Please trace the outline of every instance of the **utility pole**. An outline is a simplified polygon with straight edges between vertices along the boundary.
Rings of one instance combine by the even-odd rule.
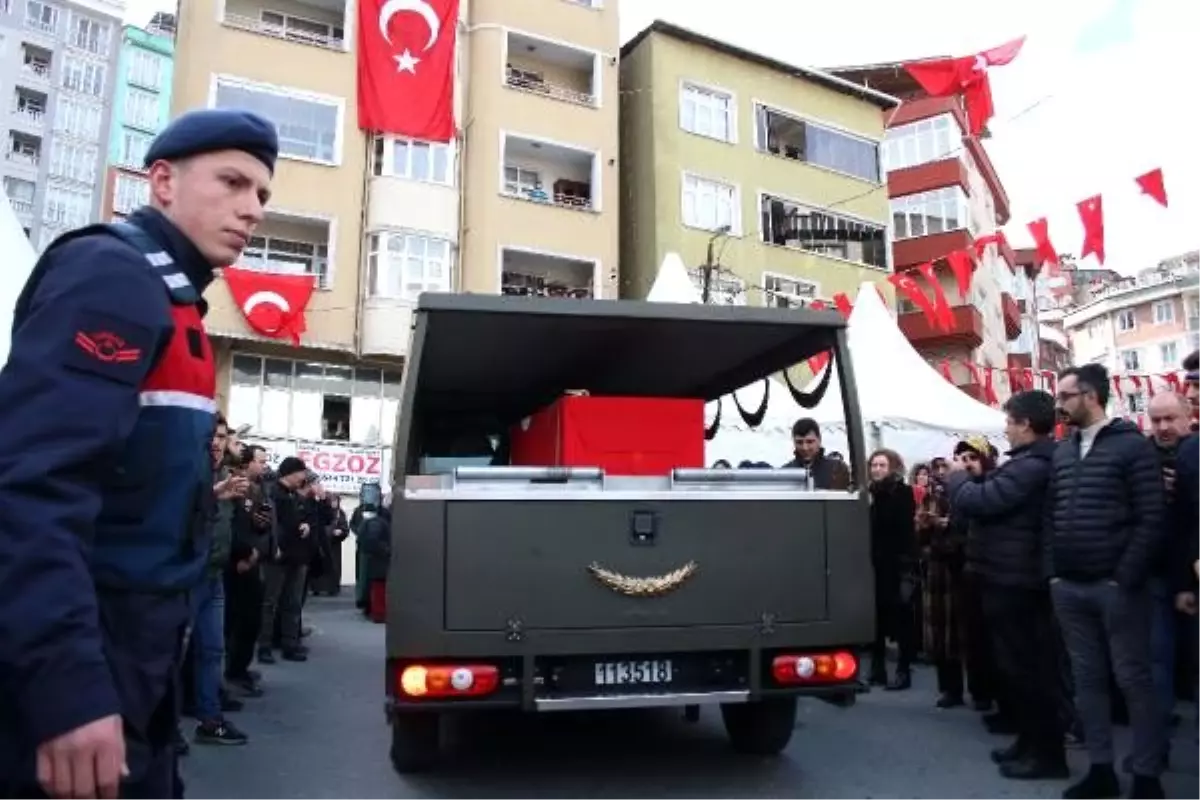
[[[729,233],[730,225],[723,225],[716,229],[707,244],[706,261],[702,269],[702,287],[701,291],[702,303],[706,305],[710,303],[712,281],[714,272],[717,267],[714,256],[714,243]]]

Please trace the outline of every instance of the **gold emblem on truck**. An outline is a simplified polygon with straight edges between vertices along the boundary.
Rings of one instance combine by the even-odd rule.
[[[675,590],[691,577],[698,569],[698,564],[692,560],[677,569],[662,575],[649,577],[636,577],[624,575],[601,567],[596,561],[587,567],[589,573],[605,586],[620,594],[632,597],[658,597]]]

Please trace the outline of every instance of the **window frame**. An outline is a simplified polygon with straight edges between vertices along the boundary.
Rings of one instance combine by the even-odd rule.
[[[739,119],[736,93],[728,89],[685,78],[680,80],[677,95],[678,112],[677,117],[677,124],[683,132],[710,140],[736,146],[739,141]],[[724,98],[727,104],[726,111],[728,136],[724,138],[688,127],[685,123],[685,106],[690,91],[713,98]],[[693,123],[697,117],[693,111]]]
[[[135,45],[131,47],[129,60],[126,66],[126,72],[125,79],[130,86],[153,92],[162,92],[164,65],[167,59],[161,54],[148,48]],[[144,79],[141,73],[146,71],[145,65],[153,63],[153,83]],[[138,70],[139,62],[143,68]]]
[[[287,139],[281,136],[279,158],[321,166],[338,167],[343,165],[345,140],[345,98],[311,92],[292,87],[284,87],[252,80],[226,73],[215,73],[211,75],[208,108],[218,108],[217,101],[220,88],[224,86],[247,92],[265,94],[288,100],[328,106],[336,110],[332,160],[328,160],[285,152],[284,147]]]
[[[881,160],[885,173],[949,159],[961,155],[964,132],[956,117],[950,111],[913,121],[887,130],[880,146]],[[920,136],[930,134],[930,151],[932,157],[922,158]],[[912,141],[912,150],[915,161],[904,157],[904,144]],[[945,132],[945,148],[937,139]],[[939,129],[938,123],[945,121],[945,129]],[[928,126],[928,131],[922,131],[921,126]],[[958,135],[956,144],[955,131]]]
[[[819,281],[776,271],[767,270],[762,273],[762,284],[761,293],[764,307],[783,308],[801,308],[809,306],[815,301],[828,302],[821,296],[821,285]],[[813,291],[810,297],[781,291],[769,288],[772,281],[780,281],[811,286]],[[794,304],[789,301],[787,305],[779,305],[771,301],[778,298],[793,298],[798,302]]]
[[[799,198],[760,188],[756,194],[756,206],[755,210],[758,241],[767,247],[780,247],[787,250],[825,258],[859,268],[891,274],[892,269],[892,245],[890,220],[884,223],[841,211],[832,211],[818,204],[810,203]],[[883,265],[878,265],[819,250],[811,250],[800,247],[776,244],[768,239],[768,231],[763,229],[763,203],[768,198],[776,200],[852,224],[879,230],[881,237],[878,248],[883,257]],[[981,286],[976,282],[975,286]]]
[[[112,205],[113,212],[125,215],[148,203],[149,187],[148,180],[143,176],[117,170],[115,173],[113,186]],[[136,195],[132,204],[127,206],[121,202],[123,194],[131,194]],[[123,187],[130,187],[137,186],[143,188],[123,191]]]
[[[108,63],[68,51],[64,54],[58,86],[61,91],[68,92],[85,97],[89,97],[104,102],[108,78]],[[79,88],[68,85],[69,67],[73,62],[81,66],[81,85],[85,80],[86,70],[90,67],[93,71],[91,83],[98,84],[98,92],[94,94]]]
[[[1119,351],[1119,356],[1123,372],[1130,373],[1140,373],[1142,370],[1140,348],[1129,348]],[[1132,357],[1133,366],[1130,365],[1130,356]]]
[[[124,126],[155,134],[162,128],[162,119],[159,95],[151,91],[133,86],[129,86],[126,90],[122,110]],[[133,113],[137,109],[133,108],[135,100],[147,105],[153,118],[149,124],[139,116]]]
[[[687,218],[689,187],[689,181],[710,184],[719,189],[730,189],[731,219],[729,232],[725,235],[736,238],[744,236],[744,231],[741,188],[739,184],[688,170],[682,170],[680,188],[680,221],[684,227],[714,234],[720,226],[719,213],[714,227],[707,227],[699,222],[689,222]]]
[[[1175,305],[1172,299],[1153,301],[1151,308],[1151,314],[1153,325],[1170,325],[1175,323]],[[1160,319],[1159,310],[1164,308],[1168,310],[1166,318]]]
[[[891,231],[894,242],[968,229],[970,224],[970,199],[961,186],[956,184],[906,195],[891,199],[889,205],[891,216]],[[920,233],[912,233],[911,219],[913,215],[922,216],[924,226],[931,219],[940,219],[943,224],[942,230],[932,231],[926,228]],[[953,197],[958,224],[953,227],[944,226],[948,219],[945,215],[937,216],[921,211],[932,210],[934,204],[940,205],[939,213],[945,211]],[[898,216],[903,217],[905,231],[901,233],[901,227],[896,220]]]
[[[238,266],[251,270],[269,273],[311,275],[316,278],[315,286],[318,290],[327,291],[332,287],[332,248],[333,229],[331,225],[327,228],[325,242],[312,242],[299,239],[291,239],[285,236],[264,234],[257,231],[251,237],[238,261]],[[293,272],[271,268],[271,242],[287,243],[313,248],[310,271]],[[300,257],[298,253],[282,250],[277,253],[282,258],[274,263],[296,263],[295,259]],[[247,253],[262,251],[258,261],[247,261]],[[258,240],[262,241],[262,246],[255,245]]]
[[[1116,325],[1117,331],[1123,333],[1137,330],[1137,319],[1134,309],[1130,308],[1126,308],[1116,312],[1116,316],[1117,320]],[[1128,326],[1124,325],[1127,317],[1129,321]]]
[[[454,292],[458,250],[457,245],[451,238],[431,232],[412,229],[380,229],[369,233],[367,237],[366,257],[367,269],[367,298],[415,303],[420,292]],[[422,268],[421,289],[414,295],[409,295],[407,269],[409,260],[415,258],[406,251],[392,251],[391,244],[394,239],[404,239],[406,247],[410,239],[424,239],[425,252],[421,257]],[[431,242],[445,246],[444,283],[435,285],[426,278],[429,261],[428,249]],[[393,284],[393,269],[396,265],[392,258],[399,259],[399,292],[382,291]]]
[[[379,135],[374,137],[373,152],[373,174],[378,177],[391,177],[412,182],[454,188],[457,184],[457,149],[455,140],[448,143],[431,142],[410,137]],[[432,177],[424,178],[412,176],[412,154],[417,146],[428,147],[432,175],[432,164],[436,163],[436,153],[439,148],[444,151],[446,179],[442,182]],[[407,168],[403,173],[396,170],[396,151],[401,143],[406,145]]]

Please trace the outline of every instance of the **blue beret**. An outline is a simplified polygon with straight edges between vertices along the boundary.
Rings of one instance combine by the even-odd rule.
[[[234,109],[204,109],[186,112],[174,120],[158,134],[146,152],[144,164],[148,169],[157,160],[175,160],[197,155],[225,150],[240,150],[258,159],[273,173],[279,147],[275,125],[253,112]]]

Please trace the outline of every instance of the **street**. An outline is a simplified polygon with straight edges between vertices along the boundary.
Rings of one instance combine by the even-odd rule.
[[[762,760],[739,757],[728,749],[717,711],[706,708],[699,723],[691,726],[675,711],[489,717],[453,728],[441,772],[402,778],[393,773],[387,754],[389,738],[383,715],[384,627],[361,620],[346,593],[338,599],[312,598],[305,611],[306,623],[312,626],[310,661],[262,667],[267,694],[230,718],[251,737],[247,747],[194,746],[184,765],[188,797],[560,797],[1059,797],[1065,782],[1016,783],[1002,779],[988,759],[988,750],[1006,741],[986,734],[976,713],[967,710],[939,711],[933,707],[932,669],[919,669],[914,690],[903,693],[872,692],[847,710],[816,701],[803,701],[796,733],[783,758]],[[1196,724],[1194,707],[1182,708],[1184,715],[1172,748],[1172,770],[1163,778],[1169,797],[1198,797]],[[1080,774],[1086,758],[1078,752],[1070,754],[1074,776]],[[1123,753],[1129,731],[1118,730],[1119,753]]]

